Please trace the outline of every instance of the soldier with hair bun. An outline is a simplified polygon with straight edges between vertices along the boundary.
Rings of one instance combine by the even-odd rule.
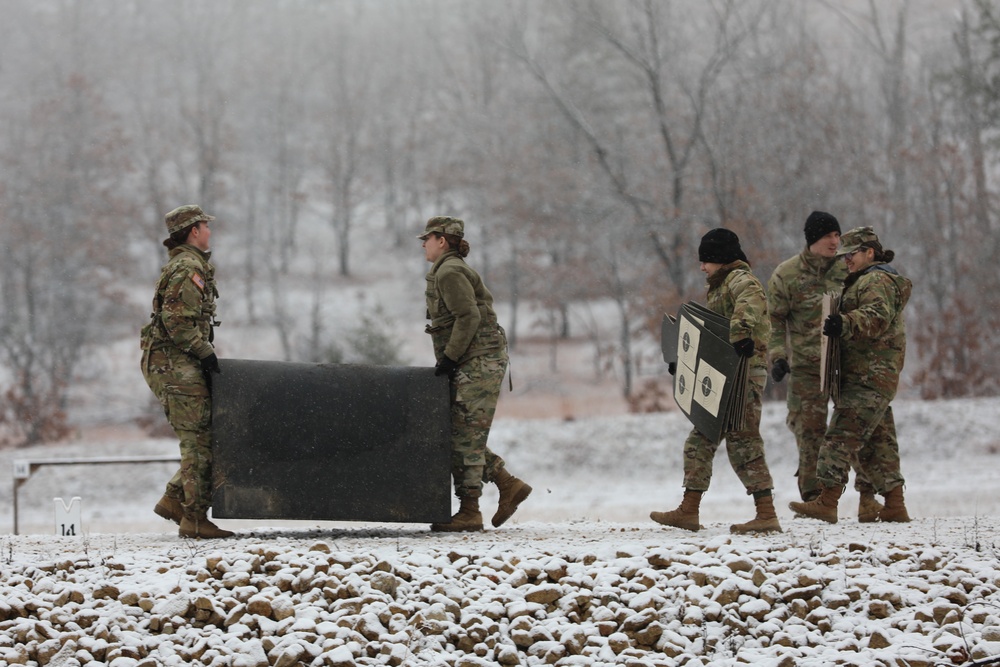
[[[905,356],[906,338],[903,311],[911,294],[913,284],[890,265],[895,252],[885,249],[871,227],[858,227],[844,234],[838,255],[844,258],[849,272],[845,281],[839,312],[829,316],[823,323],[823,334],[840,346],[840,394],[819,453],[817,475],[821,495],[812,501],[790,503],[790,508],[797,514],[833,523],[838,521],[838,504],[854,460],[864,470],[876,492],[884,496],[885,505],[876,519],[886,522],[906,522],[910,520],[903,497],[904,479],[900,470],[900,458],[891,403],[896,394]]]
[[[222,371],[213,346],[217,291],[211,259],[209,222],[215,219],[196,205],[184,205],[164,216],[169,236],[163,243],[168,250],[169,260],[163,268],[153,298],[151,320],[141,331],[142,371],[146,382],[162,405],[168,421],[180,440],[181,466],[166,486],[166,491],[154,508],[155,514],[179,524],[179,535],[183,537],[218,538],[232,536],[232,532],[219,528],[206,517],[212,498],[211,401],[211,375]]]
[[[508,520],[532,491],[531,486],[507,472],[503,459],[489,449],[487,442],[508,362],[506,337],[493,308],[493,297],[476,271],[464,261],[471,248],[464,238],[464,221],[450,216],[436,216],[427,221],[424,232],[420,235],[426,260],[433,264],[426,277],[427,333],[431,334],[436,361],[436,375],[448,375],[450,384],[452,433],[452,474],[456,496],[460,499],[460,509],[449,522],[432,524],[431,530],[450,532],[483,530],[483,522],[478,503],[484,481],[496,483],[500,493],[498,508],[492,519],[492,526],[498,527]]]

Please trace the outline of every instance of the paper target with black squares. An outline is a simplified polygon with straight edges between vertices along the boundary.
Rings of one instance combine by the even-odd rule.
[[[682,305],[675,319],[665,315],[661,331],[661,345],[665,361],[676,360],[677,368],[674,378],[674,400],[699,432],[715,442],[720,441],[728,423],[730,401],[739,372],[741,358],[736,354],[728,340],[729,320],[695,303]]]

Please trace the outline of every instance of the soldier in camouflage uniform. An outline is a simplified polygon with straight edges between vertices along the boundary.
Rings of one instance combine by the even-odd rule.
[[[533,489],[507,471],[503,460],[489,449],[487,442],[508,362],[506,337],[496,318],[492,296],[477,273],[463,259],[469,254],[469,244],[464,239],[464,221],[453,217],[435,216],[428,221],[421,236],[426,258],[433,265],[426,276],[427,332],[431,335],[436,359],[436,375],[449,375],[451,398],[452,441],[452,473],[456,495],[460,500],[460,509],[449,522],[431,524],[432,531],[482,531],[483,523],[479,505],[484,480],[496,483],[500,492],[498,508],[491,525],[498,527],[507,521]]]
[[[772,364],[771,375],[773,381],[781,382],[786,375],[790,375],[787,397],[788,414],[786,423],[795,436],[799,455],[799,463],[796,475],[801,499],[808,502],[819,495],[816,469],[819,450],[826,434],[829,399],[826,392],[821,390],[820,369],[820,349],[822,302],[824,294],[842,289],[847,272],[846,264],[836,256],[840,241],[841,230],[837,219],[829,213],[814,210],[807,218],[804,228],[806,247],[802,252],[778,265],[768,282],[768,308],[772,330],[768,350]],[[875,499],[874,491],[863,472],[858,470],[855,485],[860,495],[859,522],[875,521],[883,506]]]
[[[219,528],[207,518],[212,496],[211,405],[210,381],[212,373],[222,372],[213,347],[217,291],[211,258],[209,221],[215,218],[206,214],[197,205],[185,205],[171,211],[165,217],[169,238],[164,241],[170,258],[162,270],[153,299],[151,320],[141,331],[142,369],[145,380],[162,405],[169,423],[180,440],[181,468],[167,484],[166,491],[153,510],[159,515],[178,523],[180,536],[209,538],[228,537],[234,533]]]
[[[839,255],[844,257],[849,273],[846,279],[839,313],[830,315],[824,323],[823,333],[840,344],[841,385],[840,394],[819,455],[817,475],[821,488],[820,496],[813,501],[789,504],[797,514],[836,523],[838,506],[853,461],[857,460],[865,471],[876,491],[885,497],[885,505],[878,515],[878,521],[905,522],[909,520],[903,496],[903,479],[891,403],[896,393],[905,355],[906,340],[903,310],[911,294],[912,284],[890,265],[895,252],[884,249],[871,227],[861,227],[844,234]]]
[[[762,396],[767,374],[766,347],[770,331],[764,287],[753,274],[736,234],[729,230],[719,228],[709,232],[702,238],[699,250],[700,269],[708,275],[707,308],[730,319],[730,341],[736,353],[749,359],[749,378],[745,428],[723,433],[730,462],[738,477],[755,501],[756,515],[750,522],[730,526],[733,533],[754,533],[782,531],[774,509],[772,493],[773,483],[765,458],[764,444],[759,432]],[[709,488],[714,457],[719,445],[693,429],[684,444],[684,496],[677,510],[650,513],[650,518],[661,524],[696,531],[700,529],[699,512],[702,494]]]

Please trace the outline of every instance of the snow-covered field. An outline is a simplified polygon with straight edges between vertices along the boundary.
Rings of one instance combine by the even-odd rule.
[[[962,665],[1000,655],[1000,572],[997,549],[1000,508],[998,400],[981,399],[937,402],[898,401],[895,405],[912,523],[904,525],[857,524],[856,493],[847,491],[837,526],[792,517],[785,505],[794,498],[794,444],[784,425],[784,405],[766,404],[763,427],[784,533],[760,537],[730,536],[728,523],[749,519],[753,509],[720,450],[713,486],[703,501],[701,533],[662,528],[647,519],[650,509],[673,509],[681,495],[680,446],[689,427],[679,412],[583,420],[498,420],[491,444],[536,491],[507,526],[480,534],[439,536],[415,525],[219,522],[239,532],[235,539],[213,542],[184,540],[150,511],[173,467],[164,464],[42,468],[20,489],[20,535],[11,535],[11,485],[0,488],[5,535],[0,536],[0,664],[77,665],[457,665]],[[17,458],[175,453],[175,443],[119,430],[84,434],[80,441],[0,454],[0,470]],[[53,536],[53,497],[82,497],[83,535]],[[494,492],[483,499],[487,517],[494,511]]]

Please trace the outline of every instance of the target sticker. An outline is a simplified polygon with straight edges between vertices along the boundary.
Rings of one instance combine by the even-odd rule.
[[[697,389],[693,393],[692,400],[703,408],[714,417],[718,417],[720,413],[723,392],[726,382],[725,374],[708,363],[705,359],[700,359],[695,379]]]

